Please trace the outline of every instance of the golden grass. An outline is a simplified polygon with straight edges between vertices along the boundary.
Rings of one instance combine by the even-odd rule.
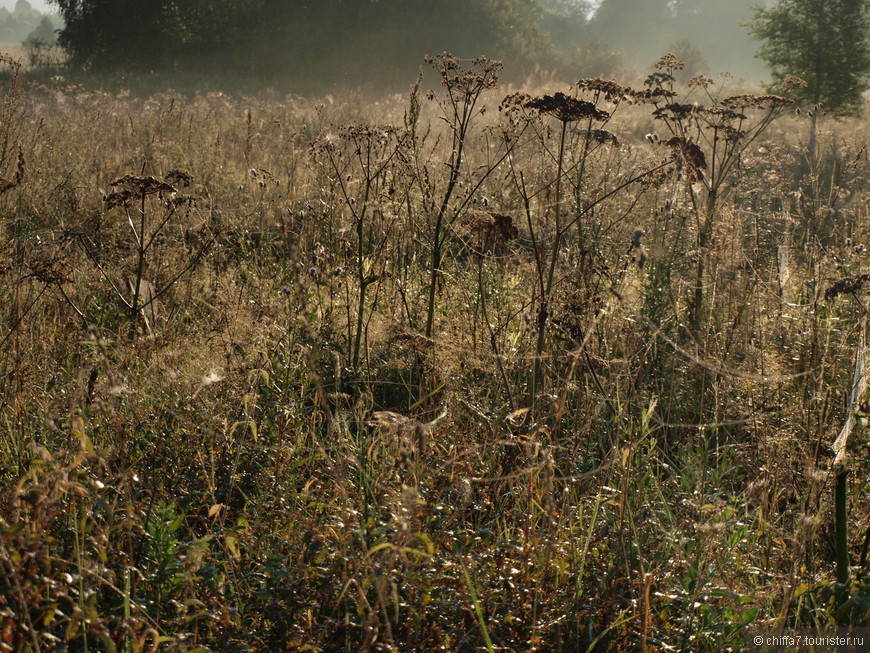
[[[605,129],[619,137],[586,144],[587,127],[570,131],[558,166],[560,122],[545,114],[509,118],[498,109],[506,90],[485,90],[468,132],[456,193],[447,203],[446,254],[438,280],[432,337],[424,337],[434,220],[449,179],[453,134],[422,86],[414,141],[406,96],[380,99],[161,94],[143,98],[74,86],[23,86],[8,78],[0,134],[0,177],[14,180],[23,154],[23,178],[0,198],[0,640],[12,650],[146,650],[153,636],[165,637],[160,650],[475,650],[489,644],[511,650],[742,650],[747,626],[867,625],[866,450],[852,451],[851,585],[833,584],[831,444],[844,420],[855,346],[865,320],[864,294],[824,299],[829,285],[867,272],[867,129],[861,122],[820,121],[817,164],[807,162],[808,122],[786,114],[740,155],[702,245],[697,172],[676,174],[682,149],[659,145],[644,136],[665,127],[644,104],[622,107]],[[139,267],[141,206],[150,245],[139,272],[162,295],[147,329],[118,296]],[[111,206],[111,183],[125,175],[151,176],[176,188]],[[538,351],[542,279],[536,260],[555,255],[542,350]],[[648,258],[640,269],[632,239],[640,228]],[[368,124],[395,125],[394,137],[358,131]],[[542,385],[530,396],[532,370],[540,353]],[[390,151],[376,160],[361,155],[370,141]],[[193,176],[189,188],[164,177],[174,169]],[[554,227],[568,224],[561,246],[552,249]],[[554,197],[554,173],[563,170],[561,198]],[[550,97],[569,87],[545,79]],[[701,259],[702,305],[694,305]],[[664,173],[625,182],[660,165]]]

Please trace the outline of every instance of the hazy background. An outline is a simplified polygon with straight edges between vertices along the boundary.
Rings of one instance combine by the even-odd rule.
[[[43,0],[0,0],[0,44],[15,44],[35,34],[42,40],[61,24],[55,15],[60,11],[69,29],[65,35],[73,66],[88,72],[184,77],[193,87],[198,83],[279,85],[303,92],[331,91],[352,87],[376,91],[404,90],[417,73],[425,55],[446,51],[468,59],[484,54],[505,62],[504,81],[522,83],[531,75],[551,73],[564,80],[595,76],[637,81],[647,74],[656,58],[670,51],[686,62],[684,77],[727,71],[746,84],[757,84],[769,78],[762,63],[755,56],[759,44],[750,38],[747,28],[758,0],[559,0],[381,0],[377,2],[337,0],[177,0],[116,0],[110,3],[60,1],[58,7]],[[55,16],[35,33],[42,12],[49,12]]]
[[[28,2],[33,8],[43,13],[47,13],[56,11],[56,9],[49,6],[48,2],[41,0],[32,0]],[[10,11],[14,10],[16,4],[16,0],[0,0],[0,7],[6,8]]]

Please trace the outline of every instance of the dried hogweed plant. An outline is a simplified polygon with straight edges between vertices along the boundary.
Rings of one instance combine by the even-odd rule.
[[[468,185],[464,196],[454,205],[454,196],[460,183],[463,172],[465,152],[468,145],[469,132],[475,119],[486,111],[481,102],[484,93],[496,87],[502,63],[485,57],[475,58],[470,69],[463,69],[459,59],[447,53],[434,56],[427,56],[426,60],[438,73],[445,95],[427,94],[430,100],[437,101],[443,121],[449,126],[451,145],[449,158],[446,163],[449,177],[438,201],[432,191],[424,192],[424,204],[428,213],[432,214],[431,257],[425,335],[431,338],[434,332],[437,289],[442,266],[446,239],[450,232],[447,227],[458,218],[471,201],[474,187],[479,187],[491,171],[491,167]]]
[[[604,128],[620,105],[635,102],[635,91],[614,82],[601,79],[583,79],[576,84],[576,93],[587,95],[589,100],[561,92],[534,97],[521,93],[512,94],[503,100],[500,109],[505,119],[504,135],[507,141],[517,141],[519,133],[529,133],[527,148],[540,148],[543,160],[551,162],[552,173],[540,179],[538,188],[530,188],[530,180],[520,162],[509,156],[514,186],[523,204],[535,259],[536,272],[535,291],[531,303],[536,304],[534,358],[528,388],[534,402],[545,387],[545,354],[554,293],[561,277],[557,274],[566,234],[576,226],[578,230],[578,251],[587,251],[594,245],[585,241],[586,218],[600,204],[620,193],[630,186],[671,166],[671,161],[660,162],[652,168],[644,167],[606,182],[610,166],[604,166],[604,177],[595,184],[590,182],[590,156],[601,147],[611,147],[618,153],[619,138]],[[572,203],[566,202],[564,187],[570,183]],[[541,219],[534,218],[533,206],[540,203]],[[555,121],[555,134],[551,140],[550,122]]]
[[[394,127],[354,123],[339,128],[337,137],[329,135],[320,139],[312,149],[314,160],[325,164],[331,184],[336,187],[346,212],[350,216],[351,228],[356,240],[353,267],[355,271],[357,296],[355,316],[351,316],[349,300],[347,327],[349,348],[347,356],[353,370],[359,366],[365,326],[366,298],[369,287],[384,277],[382,254],[386,246],[391,225],[387,222],[394,213],[391,206],[396,192],[395,183],[406,136]]]
[[[711,79],[703,76],[694,78],[690,83],[689,94],[700,88],[709,104],[685,100],[676,102],[675,79],[673,73],[682,68],[682,62],[672,55],[665,55],[656,64],[657,71],[646,79],[646,89],[636,97],[654,106],[652,117],[661,123],[670,136],[657,138],[660,145],[668,148],[683,182],[682,190],[687,196],[695,217],[698,258],[693,295],[689,308],[691,326],[697,330],[702,324],[704,294],[705,258],[716,221],[717,212],[721,199],[737,181],[735,173],[747,148],[756,142],[787,105],[793,104],[792,100],[781,96],[744,94],[719,98],[710,93]]]
[[[97,267],[131,317],[131,335],[135,333],[140,317],[145,317],[145,327],[150,331],[154,326],[156,301],[199,262],[214,241],[213,237],[205,240],[180,269],[166,273],[160,288],[146,278],[155,247],[166,237],[168,224],[179,219],[180,211],[186,218],[196,206],[196,196],[180,193],[170,180],[180,187],[190,185],[194,179],[189,173],[176,169],[167,172],[162,180],[152,176],[125,175],[111,182],[112,191],[103,197],[104,211],[109,212],[119,209],[123,212],[132,237],[135,256],[132,270],[127,271],[126,283],[115,280],[99,253],[97,244],[86,234],[80,234],[79,242],[87,255]],[[130,295],[123,290],[127,285]]]

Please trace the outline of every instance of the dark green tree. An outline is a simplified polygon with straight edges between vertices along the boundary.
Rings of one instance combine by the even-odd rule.
[[[209,2],[202,0],[53,0],[65,23],[57,41],[67,51],[72,65],[89,70],[103,70],[160,71],[208,61],[224,67],[233,57],[233,46],[238,44],[240,33],[250,18],[255,7],[264,3],[260,0],[221,0]]]
[[[539,25],[540,5],[534,0],[215,0],[55,0],[65,23],[59,39],[74,65],[87,69],[176,70],[228,73],[291,83],[297,89],[329,87],[335,84],[361,86],[401,81],[402,87],[415,75],[425,55],[448,50],[465,59],[485,55],[505,60],[517,74],[523,74],[539,62],[547,63],[548,50]]]
[[[797,100],[809,103],[822,103],[828,111],[837,114],[857,113],[863,103],[862,93],[869,88],[868,77],[870,70],[870,16],[866,0],[779,0],[772,8],[757,8],[751,30],[753,35],[763,43],[757,55],[769,66],[773,79],[772,88],[780,86],[786,77],[793,75],[803,78],[807,83],[806,88],[793,88],[792,93]]]

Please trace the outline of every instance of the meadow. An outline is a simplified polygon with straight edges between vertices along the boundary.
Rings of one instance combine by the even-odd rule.
[[[499,63],[438,55],[406,94],[382,97],[160,92],[148,96],[26,76],[5,59],[0,112],[0,651],[744,651],[751,632],[870,625],[868,457],[859,416],[867,410],[863,374],[870,236],[866,123],[794,106],[783,94],[747,93],[726,76],[682,79],[680,62],[670,56],[630,88],[606,79],[530,81],[526,89],[499,86]],[[845,425],[855,426],[847,444],[834,444]]]

